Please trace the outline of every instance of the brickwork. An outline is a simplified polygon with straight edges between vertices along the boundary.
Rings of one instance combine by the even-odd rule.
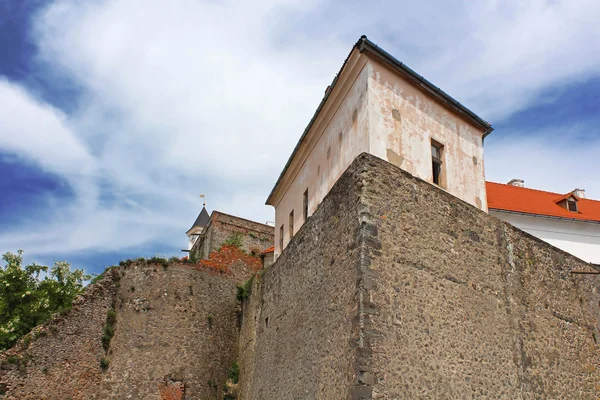
[[[302,398],[307,399],[420,399],[511,398],[592,399],[600,393],[600,363],[598,356],[600,282],[597,276],[571,275],[569,271],[591,269],[587,264],[497,219],[380,159],[363,154],[351,165],[314,214],[292,240],[275,264],[255,283],[249,300],[244,305],[240,351],[242,399]]]

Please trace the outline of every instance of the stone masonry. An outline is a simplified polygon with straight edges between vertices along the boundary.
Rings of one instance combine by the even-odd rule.
[[[362,154],[355,160],[271,268],[254,281],[251,297],[244,303],[240,353],[242,399],[449,399],[495,398],[516,399],[597,399],[600,392],[600,362],[598,351],[600,283],[596,275],[571,275],[571,270],[590,270],[590,265],[539,240],[376,157]]]
[[[219,249],[225,241],[233,236],[238,235],[241,240],[241,248],[248,253],[259,255],[267,248],[273,245],[274,237],[274,227],[216,211],[213,210],[209,223],[202,234],[196,242],[191,251],[196,252],[204,259],[208,258],[209,254]]]
[[[239,303],[236,299],[237,283],[248,278],[261,267],[260,258],[251,256],[232,246],[228,246],[197,264],[135,261],[108,270],[101,281],[88,287],[85,293],[74,302],[73,309],[65,316],[60,316],[38,328],[16,346],[0,356],[0,387],[6,399],[15,400],[159,399],[164,400],[187,399],[222,399],[229,374],[236,360],[239,328]],[[115,333],[106,352],[103,347],[102,338],[108,312],[112,307],[116,312]],[[100,366],[103,359],[109,364],[105,370]]]
[[[0,397],[12,400],[105,399],[241,399],[245,400],[320,399],[596,399],[600,390],[600,362],[597,342],[600,332],[600,281],[597,275],[572,275],[572,270],[591,270],[592,266],[551,246],[376,157],[362,154],[353,162],[272,266],[259,271],[261,260],[234,246],[221,246],[227,235],[213,237],[221,250],[195,263],[138,260],[108,270],[102,279],[75,300],[72,310],[34,329],[14,347],[0,355]],[[103,333],[111,309],[116,310],[114,337],[103,347]],[[240,304],[236,298],[237,284],[252,277],[250,295]],[[236,386],[229,377],[237,360],[240,370],[240,382]]]

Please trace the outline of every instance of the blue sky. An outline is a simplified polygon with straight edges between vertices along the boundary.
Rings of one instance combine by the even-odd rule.
[[[416,1],[341,2],[312,0],[266,1],[135,0],[0,0],[0,252],[25,250],[26,260],[47,264],[64,259],[93,273],[128,257],[182,254],[186,231],[201,209],[200,192],[207,195],[208,207],[263,222],[273,220],[273,210],[263,202],[329,84],[356,40],[364,34],[494,125],[495,130],[485,142],[486,179],[502,182],[521,177],[527,186],[564,193],[578,187],[586,189],[588,197],[600,199],[600,133],[600,4],[596,1]]]

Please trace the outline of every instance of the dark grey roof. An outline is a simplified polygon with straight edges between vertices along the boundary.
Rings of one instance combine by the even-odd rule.
[[[367,51],[378,58],[382,62],[390,66],[397,71],[401,73],[415,84],[421,87],[430,94],[475,124],[481,127],[484,131],[484,138],[493,131],[491,124],[481,118],[449,95],[401,62],[372,42],[364,34],[356,43],[351,50],[338,73],[327,90],[315,113],[304,131],[267,199],[266,204],[268,205],[277,187],[283,178],[294,157],[327,100],[334,88],[353,51],[357,48],[361,53]]]
[[[190,229],[194,228],[195,227],[204,227],[208,224],[210,217],[205,207],[204,206],[194,223]]]

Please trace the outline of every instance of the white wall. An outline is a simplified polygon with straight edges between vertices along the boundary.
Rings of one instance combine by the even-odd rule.
[[[275,258],[281,253],[280,242],[280,227],[284,226],[283,248],[285,248],[291,239],[289,232],[289,217],[292,210],[294,211],[294,235],[304,222],[303,217],[303,194],[308,188],[308,215],[312,215],[320,203],[341,175],[358,155],[368,151],[367,118],[366,104],[367,100],[367,69],[359,67],[356,78],[349,82],[346,90],[337,95],[336,105],[333,101],[331,107],[324,111],[310,134],[318,138],[314,146],[304,150],[308,156],[291,180],[280,200],[275,206]],[[300,150],[295,157],[303,157]],[[282,188],[286,183],[281,183]]]
[[[371,59],[368,64],[369,70],[368,92],[370,153],[391,163],[424,180],[433,183],[431,144],[432,139],[443,145],[442,157],[443,161],[441,185],[445,190],[457,197],[487,212],[487,200],[484,173],[483,152],[483,130],[472,125],[455,112],[451,111],[420,89],[408,82],[386,66]]]
[[[572,254],[585,261],[600,265],[600,224],[594,223],[565,220],[552,218],[538,217],[501,212],[490,210],[490,214],[515,226],[522,230],[543,240],[554,246]]]

